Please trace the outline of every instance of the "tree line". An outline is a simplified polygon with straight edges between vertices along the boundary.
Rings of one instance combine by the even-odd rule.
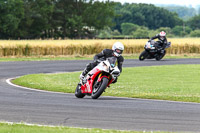
[[[186,22],[179,18],[177,14],[169,11],[163,8],[157,7],[153,5],[149,4],[123,4],[116,2],[110,2],[109,0],[101,2],[94,0],[0,0],[0,39],[39,39],[37,38],[47,39],[51,38],[56,39],[61,38],[63,39],[68,38],[72,39],[77,38],[91,38],[105,36],[122,36],[129,35],[138,36],[142,33],[146,35],[145,31],[153,31],[162,27],[167,27],[171,29],[175,28],[179,28],[185,26],[184,32],[189,28],[189,32],[194,31],[198,32],[200,25],[199,21],[200,16],[195,16],[191,19]],[[172,32],[177,35],[180,33]],[[124,30],[128,29],[129,31]]]
[[[92,0],[0,0],[0,38],[7,39],[11,38],[12,39],[24,39],[47,38],[78,38],[90,35],[93,30],[97,30],[101,29],[105,26],[111,26],[112,20],[114,13],[113,9],[114,7],[114,3],[109,1],[105,2],[101,2]]]
[[[170,37],[200,37],[200,13],[199,15],[189,14],[194,17],[186,20],[182,18],[180,18],[178,14],[176,12],[167,10],[167,9],[159,7],[157,7],[151,4],[131,4],[127,3],[123,4],[119,3],[116,3],[115,10],[115,14],[116,12],[119,16],[114,18],[115,26],[110,28],[108,27],[103,30],[101,30],[100,34],[97,36],[100,38],[148,38],[153,36],[163,30],[167,32],[167,36]],[[185,14],[187,14],[188,15],[189,10],[185,10]],[[183,14],[183,9],[182,12]]]
[[[199,11],[200,7],[199,9],[197,7],[196,9],[192,7],[181,6],[173,5],[160,5],[160,7],[162,7],[170,11],[170,12],[174,12],[177,13],[180,18],[187,21],[188,20],[192,17],[194,17],[196,15],[200,14],[200,9]]]

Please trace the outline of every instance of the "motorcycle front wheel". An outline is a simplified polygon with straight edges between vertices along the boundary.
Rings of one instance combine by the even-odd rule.
[[[93,91],[91,96],[93,100],[94,99],[100,98],[98,97],[103,93],[107,86],[108,82],[108,78],[104,77],[105,78],[101,78],[103,79],[99,82],[96,81],[96,83],[94,83],[93,87]]]
[[[139,59],[141,61],[145,60],[148,56],[148,52],[146,51],[144,51],[140,54]]]
[[[82,93],[81,90],[81,84],[79,83],[76,88],[75,92],[75,96],[78,98],[82,98],[86,95]]]

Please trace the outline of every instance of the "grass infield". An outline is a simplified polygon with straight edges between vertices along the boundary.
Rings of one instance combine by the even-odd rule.
[[[0,132],[3,133],[145,133],[166,133],[168,132],[163,132],[143,131],[125,131],[113,130],[95,129],[77,128],[75,128],[59,126],[52,127],[44,126],[30,125],[20,124],[12,123],[14,124],[2,123],[0,121]]]
[[[111,96],[125,97],[136,98],[153,99],[168,100],[177,101],[192,102],[196,102],[200,103],[200,65],[171,65],[167,66],[157,66],[143,67],[127,68],[123,68],[123,71],[116,84],[112,84],[110,88],[107,88],[105,93],[102,95]],[[76,86],[79,81],[79,76],[81,72],[71,72],[73,73],[51,74],[38,74],[26,75],[16,79],[11,82],[22,86],[44,90],[69,93],[74,93]]]

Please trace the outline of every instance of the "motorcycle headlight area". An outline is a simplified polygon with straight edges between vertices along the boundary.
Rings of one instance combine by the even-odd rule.
[[[146,48],[150,49],[154,49],[153,44],[152,46],[149,42],[147,45],[146,43]]]
[[[118,71],[114,71],[110,73],[115,77],[118,77],[120,74],[120,72]]]

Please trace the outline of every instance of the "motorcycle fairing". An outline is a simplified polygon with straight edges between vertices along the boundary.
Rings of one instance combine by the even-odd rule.
[[[90,93],[91,94],[93,90],[93,83],[95,79],[99,74],[101,72],[96,66],[94,69],[89,72],[87,78],[87,82],[83,85],[81,87],[81,92],[84,93]]]

